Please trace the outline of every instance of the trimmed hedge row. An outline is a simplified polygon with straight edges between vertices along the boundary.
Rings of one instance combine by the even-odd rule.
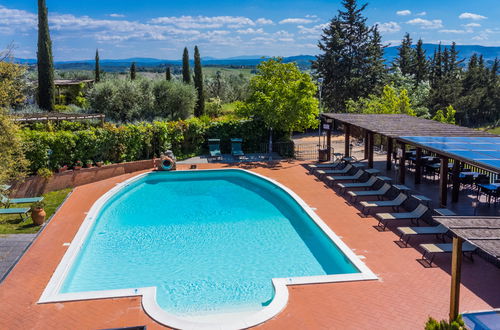
[[[171,149],[180,160],[205,152],[207,138],[221,138],[221,152],[230,153],[230,138],[239,137],[244,139],[243,147],[245,152],[260,152],[261,144],[267,142],[269,132],[261,122],[253,120],[240,120],[230,119],[215,121],[209,121],[205,119],[192,118],[192,119],[171,122],[159,121],[148,123],[129,124],[120,126],[106,124],[102,127],[88,127],[82,130],[66,130],[73,125],[62,126],[67,129],[60,130],[42,130],[42,127],[25,128],[21,132],[24,141],[26,158],[30,161],[30,172],[35,173],[41,168],[57,169],[65,165],[71,166],[78,161],[86,161],[116,163],[147,159],[158,156],[167,149]],[[273,134],[276,140],[281,140],[285,138],[286,134]]]

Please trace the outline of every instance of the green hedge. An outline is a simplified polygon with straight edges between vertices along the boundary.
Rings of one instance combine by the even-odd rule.
[[[81,125],[83,129],[78,131],[79,125],[61,125],[56,128],[52,127],[48,130],[41,126],[23,129],[21,133],[24,141],[26,158],[30,161],[30,169],[33,174],[40,168],[56,169],[64,165],[72,166],[76,161],[86,162],[88,160],[115,163],[147,159],[158,156],[167,149],[171,149],[178,158],[182,159],[206,152],[207,147],[206,142],[208,138],[220,138],[222,153],[230,153],[230,138],[238,137],[244,139],[243,148],[246,153],[259,152],[262,144],[267,142],[268,136],[268,131],[260,121],[228,119],[215,121],[204,119],[193,118],[191,119],[171,122],[157,121],[150,123],[129,124],[118,126],[106,123],[103,127]],[[286,134],[274,134],[276,141],[285,139]]]

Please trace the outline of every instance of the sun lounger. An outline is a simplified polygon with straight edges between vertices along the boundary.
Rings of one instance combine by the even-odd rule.
[[[328,176],[324,179],[328,180],[326,181],[331,184],[336,181],[342,181],[353,180],[351,181],[359,180],[360,178],[364,173],[365,172],[361,169],[359,169],[354,175],[348,176],[350,175],[344,176]]]
[[[385,183],[382,187],[377,190],[361,191],[348,191],[348,194],[353,201],[355,202],[358,197],[377,196],[375,197],[380,198],[383,196],[388,192],[391,187],[388,183]]]
[[[387,225],[388,221],[393,220],[408,220],[412,221],[416,220],[418,225],[418,221],[429,209],[425,206],[423,204],[419,204],[412,212],[394,213],[378,213],[374,215],[379,221],[378,225],[380,228],[381,224],[384,231]]]
[[[326,170],[324,169],[320,170],[316,170],[316,174],[320,177],[324,175],[349,175],[353,173],[356,170],[364,167],[364,165],[359,163],[352,164],[350,163],[343,168],[338,170]]]
[[[7,208],[12,204],[29,204],[42,201],[45,198],[43,197],[21,198],[8,198],[2,195],[0,195],[0,202],[5,206],[3,207]]]
[[[453,249],[452,243],[442,243],[438,244],[419,244],[423,251],[422,259],[429,261],[429,265],[432,265],[434,258],[437,253],[451,253]],[[473,245],[465,241],[462,246],[462,252],[464,256],[468,256],[473,261],[472,254],[477,248]]]
[[[373,186],[377,181],[377,177],[375,176],[371,176],[366,182],[360,183],[337,183],[336,186],[340,188],[341,191],[343,191],[348,188],[369,188]]]
[[[231,152],[233,156],[238,158],[242,156],[244,156],[244,152],[242,150],[242,141],[244,141],[240,138],[232,138],[231,141]]]
[[[27,216],[27,214],[30,210],[30,208],[3,208],[5,209],[0,209],[0,215],[20,215],[20,217],[22,221],[26,220]]]
[[[221,157],[220,144],[220,139],[208,139],[208,141],[210,156],[214,158],[219,158]]]
[[[444,235],[448,232],[448,228],[442,225],[432,227],[398,227],[397,229],[400,233],[400,241],[404,243],[406,247],[407,246],[411,238],[416,235],[436,235],[437,238],[441,238],[444,242]]]
[[[379,207],[391,207],[397,211],[399,211],[399,207],[407,200],[408,196],[403,193],[400,193],[394,200],[384,201],[361,201],[360,204],[362,207],[362,212],[363,214],[367,214],[369,213],[371,209]],[[369,212],[364,212],[367,211]]]
[[[353,162],[355,162],[355,159],[351,157],[343,157],[343,158],[335,160],[335,161],[329,163],[313,164],[308,165],[310,172],[317,170],[321,170],[334,169],[343,165]]]

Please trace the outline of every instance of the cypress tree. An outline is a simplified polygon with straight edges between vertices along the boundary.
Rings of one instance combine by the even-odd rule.
[[[135,80],[136,78],[136,65],[134,61],[131,65],[130,70],[130,76],[131,80]]]
[[[394,61],[393,66],[399,68],[403,75],[410,75],[414,73],[415,51],[412,47],[412,40],[409,34],[410,33],[406,33],[402,41],[401,45],[398,49],[398,57]]]
[[[423,43],[422,39],[419,39],[416,46],[415,53],[415,59],[414,74],[416,82],[416,85],[418,85],[422,82],[428,79],[429,73],[429,62],[428,62],[425,49],[423,47]]]
[[[166,72],[166,79],[167,81],[171,81],[172,77],[171,76],[171,71],[170,67],[167,67]]]
[[[376,76],[384,74],[379,70],[372,70],[372,63],[378,62],[373,60],[376,53],[380,51],[373,48],[378,43],[373,40],[376,36],[373,32],[374,27],[367,27],[366,18],[361,14],[366,9],[366,4],[359,6],[356,0],[342,0],[343,10],[339,10],[337,16],[335,16],[324,30],[318,46],[321,52],[313,63],[313,68],[323,79],[323,99],[327,107],[339,111],[345,111],[345,104],[347,100],[367,96],[379,87],[379,82],[383,79]]]
[[[189,84],[191,81],[190,70],[189,59],[189,55],[187,47],[185,47],[183,53],[182,63],[183,65],[182,70],[183,82],[187,84]]]
[[[55,107],[55,97],[54,74],[52,51],[52,46],[48,22],[48,12],[45,0],[38,0],[38,47],[37,56],[38,78],[38,103],[41,108],[48,111],[53,111]]]
[[[95,82],[99,82],[100,80],[100,71],[99,56],[98,49],[96,49],[95,62]]]
[[[198,98],[194,113],[198,118],[204,114],[204,103],[203,78],[202,67],[201,63],[201,59],[198,47],[196,45],[194,51],[194,84],[198,94]]]

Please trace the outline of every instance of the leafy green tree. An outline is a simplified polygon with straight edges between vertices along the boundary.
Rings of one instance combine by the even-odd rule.
[[[48,20],[48,13],[45,0],[38,0],[38,49],[37,56],[38,78],[38,103],[41,108],[48,111],[53,111],[55,107],[55,97],[54,74],[54,70],[52,54],[52,46],[49,29]]]
[[[136,66],[135,62],[132,62],[130,69],[130,76],[131,80],[135,80],[136,78]]]
[[[100,69],[99,56],[98,49],[96,50],[95,61],[95,82],[99,82],[100,80]]]
[[[399,68],[403,75],[409,75],[414,74],[415,70],[415,58],[416,56],[415,51],[412,47],[412,40],[409,34],[410,33],[406,33],[398,50],[398,56],[394,61],[393,66]]]
[[[24,102],[26,98],[26,96],[24,92],[26,88],[26,80],[23,78],[26,71],[26,68],[20,65],[10,62],[4,61],[0,61],[0,108],[7,108],[14,107]]]
[[[194,112],[196,101],[197,93],[195,89],[192,85],[187,85],[181,82],[175,81],[161,81],[155,81],[153,89],[154,100],[155,118],[167,118],[171,120],[188,119]]]
[[[208,77],[205,81],[205,85],[204,90],[208,98],[220,98],[223,103],[229,103],[246,100],[249,95],[249,86],[250,78],[242,73],[236,74],[224,74],[218,71],[211,77]]]
[[[258,65],[258,73],[250,80],[250,95],[246,102],[239,104],[236,111],[241,115],[247,117],[252,117],[263,121],[268,128],[272,130],[285,132],[300,131],[317,125],[318,105],[318,101],[316,97],[317,88],[309,75],[300,71],[295,63],[283,63],[281,58],[273,58]]]
[[[171,71],[170,67],[167,67],[166,72],[166,79],[167,81],[171,81],[172,80]]]
[[[382,54],[380,42],[376,40],[378,33],[374,33],[377,27],[367,27],[366,20],[362,13],[366,9],[366,4],[359,6],[356,0],[342,0],[343,10],[339,10],[338,15],[334,17],[324,31],[318,46],[321,52],[313,63],[313,68],[319,76],[324,78],[322,90],[324,103],[330,108],[339,111],[345,111],[345,102],[349,99],[356,99],[360,97],[367,96],[375,90],[380,90],[383,73],[378,64]]]
[[[415,116],[416,114],[412,108],[410,99],[408,95],[408,92],[405,88],[398,92],[392,85],[385,85],[381,95],[371,95],[366,98],[360,98],[355,101],[350,99],[347,103],[347,111],[354,113],[384,114],[405,114]]]
[[[197,102],[195,110],[195,116],[198,117],[202,116],[204,113],[205,104],[204,93],[204,85],[201,58],[198,47],[195,45],[194,52],[194,85],[197,91],[198,95]]]
[[[187,47],[185,47],[183,52],[182,65],[182,70],[183,82],[187,84],[190,84],[191,80],[190,66],[189,61],[189,55]]]
[[[449,105],[444,112],[442,109],[436,111],[436,113],[432,119],[433,120],[438,121],[444,123],[455,124],[456,122],[455,116],[456,114],[456,110],[452,107],[454,106]]]
[[[399,94],[402,90],[406,90],[410,99],[411,106],[417,116],[426,118],[430,118],[430,115],[428,107],[428,102],[431,89],[428,81],[422,81],[419,83],[416,82],[416,75],[403,75],[397,67],[392,74],[388,76],[386,80],[386,84],[392,86]]]
[[[0,132],[2,132],[0,135],[0,184],[6,184],[12,181],[21,179],[25,176],[28,163],[24,156],[23,150],[24,146],[19,134],[19,128],[10,118],[5,108],[0,107]]]

